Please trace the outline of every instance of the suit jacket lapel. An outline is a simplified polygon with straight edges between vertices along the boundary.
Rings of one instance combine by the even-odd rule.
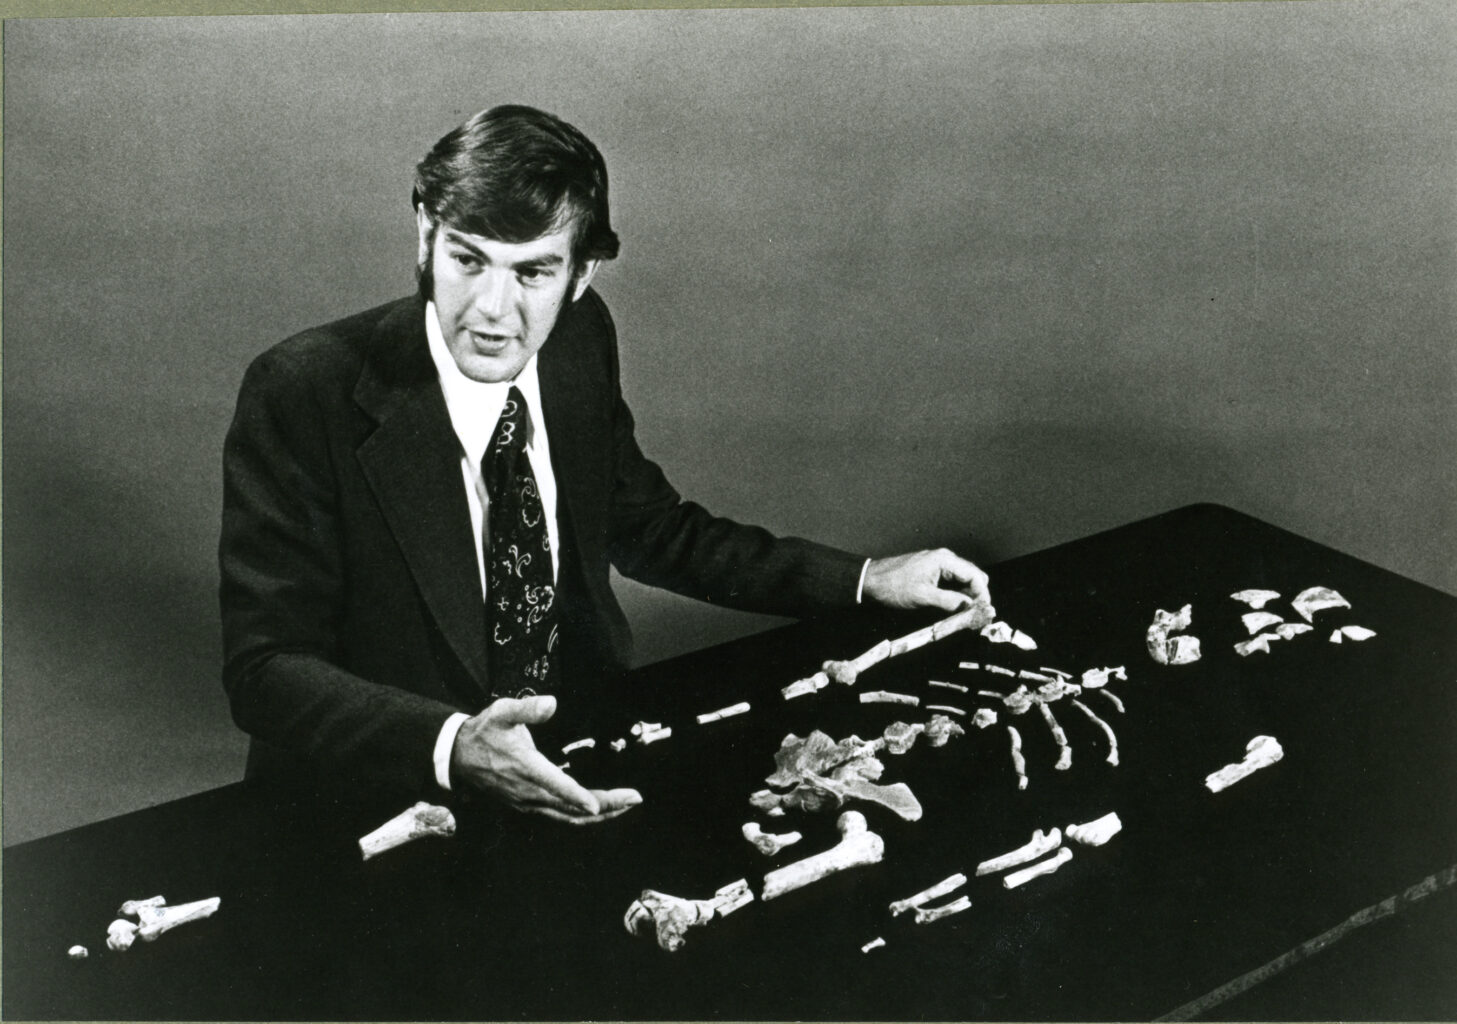
[[[460,468],[459,447],[429,353],[424,328],[424,305],[419,299],[399,303],[379,324],[371,341],[371,351],[354,393],[357,404],[379,424],[358,450],[357,458],[426,604],[451,648],[484,693],[489,692],[484,615],[472,528]]]

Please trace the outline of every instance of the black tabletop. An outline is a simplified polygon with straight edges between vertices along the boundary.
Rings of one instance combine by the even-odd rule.
[[[1037,640],[1032,652],[961,633],[869,669],[858,683],[785,702],[781,686],[933,620],[933,616],[865,612],[770,632],[640,669],[590,727],[598,746],[570,754],[572,771],[589,784],[637,786],[646,803],[616,821],[584,830],[459,802],[455,838],[421,840],[364,863],[355,840],[404,806],[381,794],[234,785],[5,850],[2,1014],[9,1019],[1150,1019],[1164,1015],[1288,1019],[1457,1018],[1457,755],[1457,599],[1219,506],[1199,504],[992,567],[998,617]],[[925,811],[912,823],[877,805],[854,803],[885,842],[885,858],[694,929],[675,954],[623,929],[622,914],[645,888],[699,899],[742,877],[758,895],[766,871],[835,845],[835,810],[768,818],[750,806],[786,733],[874,738],[892,721],[926,722],[926,708],[861,704],[860,692],[884,689],[962,708],[997,707],[1001,721],[935,747],[882,756],[885,783],[907,782]],[[1008,891],[995,874],[966,883],[971,910],[927,925],[889,912],[887,904],[1025,843],[1034,831],[1087,821],[1117,811],[1124,829],[1103,847],[1080,847],[1057,873]],[[1037,711],[1017,718],[976,690],[1010,691],[1018,681],[962,662],[1036,671],[1126,666],[1127,680],[1108,683],[1125,708],[1090,693],[1080,698],[1116,732],[1121,763],[1109,766],[1105,733],[1065,699],[1051,706],[1073,749],[1071,768],[1057,771],[1058,745]],[[1313,630],[1242,658],[1233,647],[1250,636],[1231,592],[1254,587],[1281,593],[1268,610],[1296,622],[1289,598],[1316,584],[1338,590],[1353,606],[1316,612]],[[159,894],[173,903],[220,895],[219,913],[123,953],[106,950],[105,931],[121,900]],[[1155,612],[1190,605],[1203,656],[1191,665],[1159,666],[1146,652],[1145,631]],[[1239,758],[1255,735],[1275,736],[1285,758],[1217,795],[1204,788],[1205,775]],[[746,821],[805,837],[770,859],[740,837]],[[616,753],[607,745],[641,718],[673,727],[672,738]],[[1029,786],[1018,790],[1006,725],[1020,732]],[[742,700],[750,713],[704,726],[694,716]],[[1330,643],[1330,632],[1347,624],[1376,631],[1370,640]],[[73,942],[90,947],[87,960],[67,959]]]

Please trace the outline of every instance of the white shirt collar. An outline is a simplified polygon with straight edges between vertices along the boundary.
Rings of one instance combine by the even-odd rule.
[[[468,459],[478,465],[490,440],[512,384],[519,389],[526,401],[529,419],[527,446],[532,448],[543,431],[540,415],[540,395],[536,354],[532,355],[513,381],[489,383],[472,380],[461,373],[446,344],[434,302],[426,302],[425,325],[431,358],[435,365],[453,427]]]

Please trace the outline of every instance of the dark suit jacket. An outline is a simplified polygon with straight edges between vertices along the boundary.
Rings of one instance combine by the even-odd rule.
[[[249,773],[280,767],[286,752],[369,779],[430,787],[433,744],[446,717],[457,709],[475,713],[489,701],[484,614],[457,444],[427,345],[423,301],[416,295],[295,336],[257,357],[245,376],[224,451],[224,501],[220,556],[225,685],[236,723],[253,736]],[[558,588],[563,674],[562,706],[590,700],[595,687],[625,670],[630,658],[629,628],[609,585],[609,562],[629,577],[703,600],[746,610],[797,615],[853,604],[862,558],[718,518],[680,496],[635,444],[633,420],[620,392],[615,332],[604,302],[590,290],[566,309],[538,357],[541,399],[558,487],[561,549]]]

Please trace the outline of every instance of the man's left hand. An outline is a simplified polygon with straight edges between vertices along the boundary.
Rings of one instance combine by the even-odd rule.
[[[976,602],[990,603],[987,574],[974,564],[946,548],[920,551],[871,561],[865,577],[863,596],[889,607],[905,609],[927,607],[956,612]]]

